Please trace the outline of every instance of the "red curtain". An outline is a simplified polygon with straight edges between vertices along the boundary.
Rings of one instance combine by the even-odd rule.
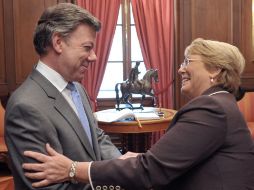
[[[165,108],[173,108],[173,90],[172,86],[173,82],[173,24],[174,26],[173,0],[156,0],[152,1],[136,0],[131,1],[132,4],[134,19],[143,57],[145,64],[147,68],[157,68],[159,76],[159,83],[156,83],[155,88],[155,92],[158,106]],[[156,142],[164,132],[154,133],[152,136],[152,143]]]
[[[111,47],[116,26],[121,0],[110,0],[110,4],[108,0],[77,0],[77,5],[78,5],[86,9],[90,12],[101,21],[102,27],[100,31],[97,36],[96,42],[95,51],[97,58],[96,62],[90,65],[82,83],[85,87],[88,93],[93,104],[93,111],[96,111],[96,98],[98,94],[100,86],[102,82],[107,62]]]

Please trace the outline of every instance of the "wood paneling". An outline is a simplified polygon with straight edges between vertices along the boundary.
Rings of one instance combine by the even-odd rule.
[[[231,44],[233,39],[232,34],[232,23],[227,21],[233,20],[232,19],[232,1],[230,0],[193,0],[191,6],[191,27],[192,39],[194,39],[200,37],[207,39],[215,39],[221,41],[231,42]]]
[[[22,83],[27,76],[27,75],[31,70],[34,64],[37,62],[38,58],[34,49],[33,42],[33,32],[37,22],[40,16],[44,9],[44,1],[39,1],[24,0],[20,1],[13,1],[13,7],[14,29],[15,56],[16,76],[16,84]]]
[[[243,85],[245,88],[254,90],[254,54],[253,39],[253,35],[254,31],[252,31],[253,28],[252,23],[252,19],[254,15],[252,15],[252,0],[246,0],[242,2],[241,9],[241,16],[240,25],[241,31],[239,37],[240,35],[240,43],[239,45],[242,52],[246,60],[246,66],[245,71],[242,78]]]
[[[0,65],[0,95],[3,94],[7,93],[8,91],[7,87],[6,68],[5,51],[5,46],[4,48],[5,43],[4,38],[4,21],[3,0],[0,0],[0,33],[0,63],[3,63],[1,64]]]
[[[33,67],[37,62],[39,57],[37,55],[34,49],[33,42],[33,35],[34,31],[37,21],[45,8],[56,4],[60,2],[74,2],[74,0],[7,0],[0,0],[0,32],[0,54],[0,97],[1,99],[5,98],[15,90],[25,79],[31,71]]]

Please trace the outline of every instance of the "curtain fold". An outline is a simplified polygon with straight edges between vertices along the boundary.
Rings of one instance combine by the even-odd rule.
[[[101,21],[102,27],[100,31],[97,36],[95,48],[95,52],[97,56],[96,62],[90,65],[88,69],[82,82],[86,89],[92,102],[93,106],[93,111],[96,111],[96,98],[98,94],[100,86],[102,82],[106,67],[107,62],[111,47],[116,27],[117,21],[121,0],[110,0],[110,4],[107,0],[77,0],[77,5],[81,6],[90,12]]]
[[[173,0],[156,0],[152,1],[136,0],[131,0],[133,10],[133,14],[137,32],[138,37],[141,47],[141,49],[145,64],[147,68],[157,68],[159,76],[159,83],[155,83],[155,96],[157,101],[157,105],[164,108],[173,108],[173,86],[172,86],[174,78],[173,75],[173,43],[174,9]],[[164,132],[160,132],[152,134],[152,144],[156,142]]]

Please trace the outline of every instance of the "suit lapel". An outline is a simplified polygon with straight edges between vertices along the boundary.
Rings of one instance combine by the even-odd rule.
[[[95,155],[93,150],[91,146],[87,136],[84,130],[80,121],[75,113],[63,97],[64,96],[60,95],[56,97],[55,101],[55,105],[54,105],[56,109],[68,122],[73,129],[76,133],[80,140],[87,150],[92,158],[95,160]]]
[[[83,145],[94,161],[95,160],[96,160],[95,154],[91,146],[87,136],[82,126],[82,125],[77,116],[69,104],[63,96],[46,78],[41,75],[38,71],[34,70],[31,75],[31,78],[34,80],[41,86],[48,96],[48,97],[53,99],[54,101],[54,106],[57,111],[58,112],[62,115],[64,119],[68,122],[75,132]]]

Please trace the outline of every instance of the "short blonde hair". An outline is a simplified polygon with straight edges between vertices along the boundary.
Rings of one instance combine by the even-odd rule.
[[[205,40],[201,38],[197,38],[186,48],[185,53],[186,56],[193,55],[199,55],[201,56],[206,68],[210,70],[217,68],[221,69],[221,73],[217,77],[218,84],[222,84],[224,88],[225,88],[230,92],[236,95],[238,91],[239,87],[241,83],[241,75],[245,67],[245,60],[238,48],[230,44],[223,42],[216,41],[210,40]]]

